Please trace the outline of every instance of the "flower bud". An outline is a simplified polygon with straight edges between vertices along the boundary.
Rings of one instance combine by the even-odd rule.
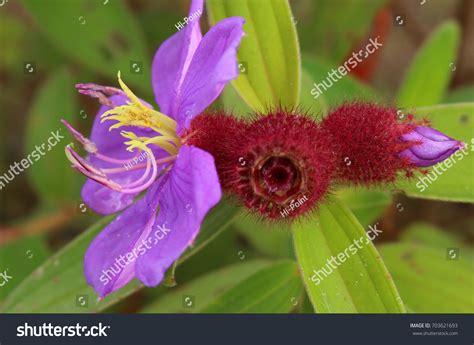
[[[415,144],[401,152],[400,151],[399,157],[408,159],[413,165],[420,167],[426,167],[431,166],[446,159],[455,152],[464,146],[464,143],[451,138],[435,129],[424,126],[416,126],[413,130],[408,133],[401,136],[400,139],[404,142],[411,142]]]

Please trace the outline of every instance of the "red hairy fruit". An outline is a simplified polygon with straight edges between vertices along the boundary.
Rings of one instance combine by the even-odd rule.
[[[238,196],[246,207],[267,219],[275,219],[294,218],[315,208],[328,191],[331,177],[335,167],[330,147],[317,124],[304,114],[279,110],[270,111],[267,115],[258,114],[249,122],[240,121],[222,114],[218,115],[203,114],[194,120],[191,126],[191,131],[203,133],[200,137],[193,134],[189,137],[188,142],[209,152],[214,156],[223,189]]]
[[[234,160],[234,154],[235,148],[239,143],[245,133],[247,124],[228,113],[220,111],[213,111],[201,114],[193,119],[190,127],[183,135],[183,142],[200,148],[210,153],[214,158],[221,185],[225,189],[229,182],[228,172]]]
[[[401,136],[411,131],[418,124],[413,121],[413,115],[408,115],[404,122],[398,121],[397,108],[382,106],[370,103],[348,103],[340,106],[329,113],[321,123],[321,128],[324,133],[331,141],[331,145],[337,166],[334,178],[357,185],[364,185],[393,182],[396,178],[399,171],[405,171],[409,177],[415,167],[406,159],[398,157],[400,153],[414,144],[401,141]]]

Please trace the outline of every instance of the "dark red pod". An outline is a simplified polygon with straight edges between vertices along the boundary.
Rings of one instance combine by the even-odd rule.
[[[402,136],[412,131],[418,124],[413,121],[412,116],[408,116],[404,122],[399,121],[396,108],[382,106],[371,103],[345,103],[332,111],[321,121],[321,129],[331,142],[331,149],[336,160],[336,169],[334,177],[340,180],[358,185],[364,185],[393,182],[396,178],[399,171],[404,171],[410,174],[415,167],[409,160],[400,156],[401,152],[416,144],[415,142],[401,140]]]
[[[208,151],[214,156],[223,189],[238,196],[245,206],[268,219],[278,219],[293,218],[314,208],[327,192],[334,169],[334,161],[329,145],[317,124],[305,114],[278,109],[265,114],[258,114],[249,122],[226,118],[224,114],[216,115],[204,114],[194,121],[191,128],[202,133],[216,133],[212,138],[190,135],[189,143]]]

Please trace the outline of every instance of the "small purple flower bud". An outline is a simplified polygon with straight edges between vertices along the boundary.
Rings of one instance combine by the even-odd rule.
[[[412,131],[401,136],[400,139],[404,142],[414,142],[415,144],[403,151],[398,155],[402,158],[406,158],[413,164],[419,167],[426,167],[431,166],[446,159],[459,149],[463,148],[465,144],[463,142],[453,139],[433,128],[424,126],[416,126]]]

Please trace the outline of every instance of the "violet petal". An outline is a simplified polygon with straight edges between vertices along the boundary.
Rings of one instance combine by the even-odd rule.
[[[209,210],[217,204],[221,197],[221,190],[213,158],[209,153],[192,146],[183,146],[172,169],[169,174],[169,179],[160,193],[159,201],[160,211],[150,235],[153,239],[152,248],[137,260],[136,269],[137,278],[148,286],[157,286],[163,278],[166,271],[171,265],[186,249],[194,240],[199,231],[202,221]]]
[[[85,255],[84,262],[84,270],[87,282],[93,287],[100,297],[104,297],[108,294],[122,287],[135,277],[135,264],[138,253],[138,248],[141,244],[143,239],[146,239],[149,235],[156,217],[156,213],[158,204],[158,192],[163,187],[164,179],[156,181],[152,187],[148,190],[147,195],[139,200],[133,205],[127,209],[113,221],[103,229],[101,233],[92,241]],[[132,255],[135,260],[130,260]]]
[[[177,132],[180,133],[184,128],[188,128],[192,119],[207,108],[220,94],[227,83],[238,76],[238,70],[236,54],[241,39],[244,33],[243,30],[244,19],[241,17],[232,17],[225,19],[214,25],[204,37],[197,48],[181,87],[175,100],[175,110],[173,115],[177,122]]]
[[[178,97],[178,91],[188,68],[195,51],[202,38],[199,22],[203,9],[203,0],[193,0],[188,14],[194,18],[185,27],[162,43],[155,54],[152,65],[152,84],[157,104],[161,107],[159,111],[173,117],[173,103]]]

